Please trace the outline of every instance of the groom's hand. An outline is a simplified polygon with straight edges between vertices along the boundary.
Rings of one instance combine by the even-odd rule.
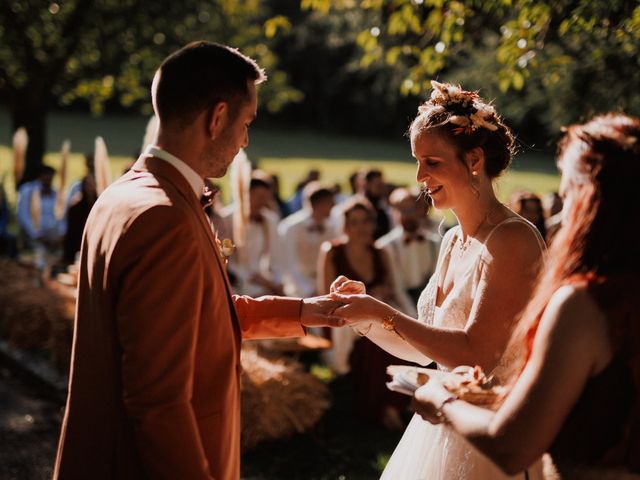
[[[301,324],[307,327],[320,327],[324,326],[335,327],[342,327],[346,322],[340,317],[333,314],[334,310],[344,304],[327,296],[317,296],[303,299],[301,314]]]

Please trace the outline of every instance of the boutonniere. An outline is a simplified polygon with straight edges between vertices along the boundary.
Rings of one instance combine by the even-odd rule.
[[[235,251],[236,247],[233,243],[231,239],[226,238],[221,241],[216,236],[216,241],[220,252],[224,259],[227,260],[232,256]]]

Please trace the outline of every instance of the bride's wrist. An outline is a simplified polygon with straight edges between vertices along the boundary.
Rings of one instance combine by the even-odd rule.
[[[392,332],[399,336],[403,338],[401,334],[398,331],[396,322],[400,315],[400,312],[392,309],[387,315],[382,318],[381,325],[386,331]]]

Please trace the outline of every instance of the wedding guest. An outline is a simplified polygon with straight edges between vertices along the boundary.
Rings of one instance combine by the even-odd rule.
[[[281,197],[280,192],[280,183],[279,176],[274,174],[270,174],[274,200],[277,212],[280,218],[283,219],[290,215],[293,212],[290,212],[288,205]]]
[[[516,213],[532,223],[539,231],[543,238],[546,238],[545,214],[540,197],[531,191],[521,189],[513,192],[512,193],[509,200],[509,207]]]
[[[240,293],[253,296],[268,295],[283,295],[283,268],[285,252],[280,243],[278,235],[278,225],[280,220],[277,213],[273,211],[274,201],[273,192],[270,177],[265,173],[254,169],[249,187],[249,221],[246,227],[246,234],[243,241],[233,240],[238,247],[229,262],[229,271],[237,280],[237,288]],[[227,231],[233,231],[233,209],[237,207],[235,203],[225,208],[222,215],[227,225]]]
[[[76,258],[76,254],[80,251],[82,236],[86,220],[93,205],[97,199],[97,193],[95,177],[93,153],[86,153],[85,158],[86,174],[82,179],[74,183],[70,188],[66,203],[65,215],[67,224],[65,234],[63,240],[63,261],[66,266],[74,263]]]
[[[396,289],[393,283],[392,266],[390,259],[386,252],[374,245],[374,233],[376,222],[376,211],[366,198],[355,196],[343,204],[342,227],[343,234],[341,238],[323,245],[319,259],[318,293],[328,293],[332,279],[339,275],[344,275],[363,282],[372,296],[383,301],[398,305],[399,300],[396,296]],[[355,405],[356,413],[361,419],[381,423],[391,429],[404,428],[401,413],[408,404],[407,399],[397,393],[389,391],[385,385],[387,365],[405,363],[388,353],[364,337],[358,338],[350,328],[331,329],[333,348],[330,364],[338,374],[351,373],[355,394]]]
[[[517,315],[527,302],[545,246],[541,236],[535,227],[497,201],[493,181],[510,165],[515,141],[513,135],[493,107],[475,93],[450,84],[434,83],[430,99],[421,106],[409,129],[412,152],[417,161],[417,181],[423,185],[435,208],[452,210],[459,223],[444,235],[435,272],[419,299],[417,320],[368,295],[334,295],[347,304],[335,311],[368,338],[397,356],[424,365],[436,361],[439,369],[447,371],[459,365],[478,365],[502,380],[511,367],[512,353],[506,348]],[[506,477],[497,467],[452,431],[426,422],[415,415],[385,468],[382,479],[449,479],[500,480]],[[340,278],[332,285],[332,291],[342,291],[342,287],[350,285],[349,292],[363,291],[362,285]],[[539,462],[528,473],[529,478],[540,478],[541,470]]]
[[[190,44],[166,58],[154,76],[151,99],[159,122],[157,136],[129,171],[101,193],[88,218],[82,245],[69,391],[53,479],[139,479],[154,478],[202,480],[238,480],[240,476],[240,339],[304,335],[303,327],[339,324],[329,313],[339,304],[326,298],[307,299],[274,297],[254,298],[232,295],[224,267],[224,261],[201,205],[205,177],[222,177],[240,149],[248,144],[248,127],[257,114],[256,85],[266,78],[256,63],[236,49],[202,41]]]
[[[364,168],[359,171],[356,180],[357,194],[361,195],[367,198],[375,210],[376,214],[376,223],[374,233],[374,239],[377,239],[391,230],[391,222],[387,205],[387,189],[382,172],[378,169],[374,168]]]
[[[634,220],[640,217],[640,204],[627,200],[634,197],[640,172],[640,119],[619,113],[596,116],[587,123],[568,127],[559,149],[558,166],[562,173],[560,192],[565,202],[564,223],[552,245],[545,268],[541,273],[532,299],[524,312],[520,327],[512,340],[520,356],[509,393],[496,411],[477,407],[452,396],[437,380],[418,390],[415,396],[418,409],[425,419],[457,432],[509,473],[521,471],[544,452],[550,452],[557,468],[558,478],[640,478],[640,295],[640,257],[637,253],[637,227]]]
[[[335,182],[331,188],[331,189],[334,194],[335,204],[338,205],[340,204],[349,198],[349,195],[346,194],[342,192],[342,187],[339,182]]]
[[[394,219],[397,226],[388,233],[377,240],[376,246],[387,251],[394,266],[395,284],[399,291],[398,296],[402,298],[402,309],[404,313],[416,317],[418,312],[415,307],[419,297],[435,269],[441,238],[433,228],[428,228],[431,223],[428,217],[430,207],[427,199],[421,201],[419,193],[412,192],[407,188],[397,188],[391,194],[389,199]]]
[[[58,193],[52,187],[52,182],[56,172],[52,167],[43,165],[37,179],[29,182],[23,183],[18,190],[17,213],[17,219],[24,239],[28,247],[34,249],[36,266],[41,272],[50,264],[57,261],[62,238],[65,230],[64,220],[56,217],[55,208]]]
[[[320,177],[320,172],[316,169],[310,169],[307,173],[306,177],[301,180],[297,185],[295,189],[294,193],[287,203],[289,212],[292,214],[302,209],[303,205],[303,190],[305,186],[309,183],[314,181],[318,181]]]
[[[314,296],[317,291],[317,278],[318,258],[321,244],[336,237],[335,231],[329,219],[330,213],[334,205],[334,194],[332,190],[324,187],[318,182],[310,182],[303,188],[304,208],[281,221],[278,228],[280,240],[280,247],[286,252],[283,278],[285,293],[290,296]]]

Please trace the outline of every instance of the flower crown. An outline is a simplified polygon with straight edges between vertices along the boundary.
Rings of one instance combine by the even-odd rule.
[[[447,111],[451,113],[449,121],[458,127],[453,130],[454,134],[469,134],[480,128],[485,128],[491,131],[496,131],[499,127],[494,123],[497,115],[494,107],[483,102],[476,93],[463,90],[460,86],[440,83],[432,80],[431,83],[433,90],[429,101],[422,105],[419,109],[420,113],[427,111],[433,114],[443,113]]]

